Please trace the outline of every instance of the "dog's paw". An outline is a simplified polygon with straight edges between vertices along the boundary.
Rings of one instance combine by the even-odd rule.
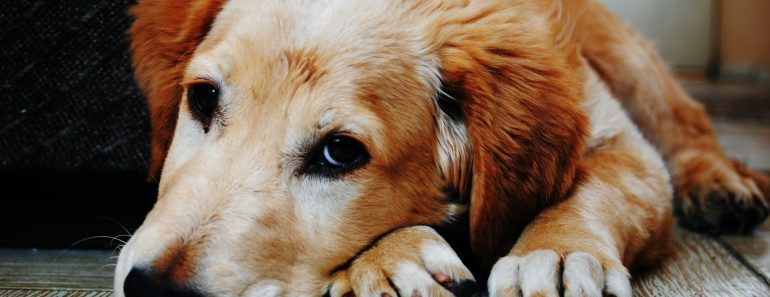
[[[769,213],[770,179],[766,176],[755,173],[739,162],[730,160],[717,153],[706,153],[684,152],[672,160],[676,163],[673,179],[675,188],[674,209],[680,223],[686,227],[699,231],[714,233],[747,233],[766,219]]]
[[[488,280],[488,288],[490,297],[540,296],[557,297],[562,295],[568,297],[587,297],[607,295],[621,297],[630,297],[632,294],[628,271],[620,265],[610,268],[603,267],[598,259],[592,255],[584,252],[575,252],[562,255],[552,250],[538,250],[521,257],[515,256],[507,256],[500,259],[494,266]]]
[[[353,260],[349,267],[335,274],[329,287],[329,297],[355,296],[364,297],[372,296],[381,297],[391,296],[420,297],[439,296],[471,296],[475,289],[475,279],[446,241],[430,227],[416,226],[400,229],[382,238],[372,247]]]

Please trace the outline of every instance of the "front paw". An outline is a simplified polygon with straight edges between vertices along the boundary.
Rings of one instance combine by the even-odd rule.
[[[576,252],[560,254],[553,250],[537,250],[520,257],[516,256],[507,256],[500,259],[494,266],[488,280],[488,288],[491,297],[540,296],[558,297],[562,293],[566,297],[581,296],[600,296],[604,294],[620,297],[630,297],[632,293],[628,271],[618,262],[614,267],[603,267],[600,261],[591,254],[583,252]]]
[[[733,161],[715,153],[701,153],[687,152],[674,159],[678,165],[674,173],[675,193],[674,205],[675,213],[685,227],[699,231],[714,233],[747,233],[765,220],[770,212],[768,208],[768,200],[770,193],[770,181],[768,177],[753,172],[737,161]]]
[[[333,297],[366,296],[387,297],[403,296],[407,297],[450,296],[469,296],[475,291],[475,279],[446,241],[430,227],[416,226],[397,230],[379,240],[376,244],[353,261],[349,267],[335,274],[329,288],[329,296]]]

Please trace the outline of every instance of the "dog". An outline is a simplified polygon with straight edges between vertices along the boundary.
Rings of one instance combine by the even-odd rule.
[[[131,10],[136,19],[129,32],[136,79],[148,101],[153,129],[151,174],[160,181],[156,206],[120,253],[114,283],[116,296],[449,296],[487,292],[492,296],[632,296],[629,271],[663,257],[670,247],[674,212],[684,226],[708,232],[747,232],[768,217],[769,179],[724,156],[704,109],[683,91],[648,42],[594,0],[370,0],[352,1],[142,0]]]

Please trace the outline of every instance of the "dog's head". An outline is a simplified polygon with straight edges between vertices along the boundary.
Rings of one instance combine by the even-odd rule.
[[[122,251],[116,272],[116,292],[122,292],[124,280],[132,269],[143,276],[218,296],[274,294],[320,295],[330,275],[379,237],[396,228],[414,225],[442,225],[468,210],[473,251],[482,268],[512,244],[517,233],[539,208],[564,195],[571,186],[585,125],[576,102],[580,90],[569,68],[577,59],[556,42],[558,34],[545,25],[553,16],[532,5],[445,3],[402,1],[216,1],[212,0],[142,1],[133,11],[138,18],[131,30],[136,75],[149,102],[153,119],[153,172],[162,171],[158,200],[142,226]]]

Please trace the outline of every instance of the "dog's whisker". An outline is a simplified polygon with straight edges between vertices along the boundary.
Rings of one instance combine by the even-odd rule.
[[[119,245],[112,250],[110,258],[118,258],[120,253],[125,245]]]
[[[133,234],[124,226],[116,220],[113,219],[105,216],[100,216],[100,218],[107,220],[114,223],[120,227],[126,232],[129,237],[133,236]],[[118,235],[121,236],[126,236],[124,235]]]
[[[71,244],[66,248],[61,251],[54,260],[53,262],[57,262],[62,255],[72,248],[81,243],[89,240],[100,239],[111,239],[110,244],[114,244],[114,241],[118,241],[122,243],[124,246],[127,242],[113,236],[107,236],[99,235],[97,236],[93,236],[82,239],[75,242]]]

